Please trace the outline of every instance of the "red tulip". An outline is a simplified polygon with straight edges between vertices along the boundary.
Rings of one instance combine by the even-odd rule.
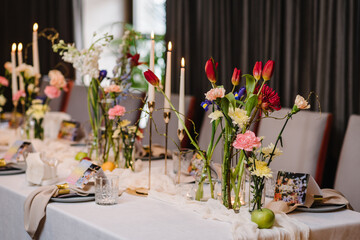
[[[236,68],[234,68],[234,70],[231,81],[233,82],[231,83],[235,86],[239,85],[240,80],[241,70]]]
[[[253,70],[253,75],[256,80],[260,80],[262,72],[262,62],[258,62],[260,61],[256,62]]]
[[[217,80],[217,71],[218,63],[215,63],[214,59],[212,58],[210,58],[206,63],[205,67],[205,71],[208,78],[210,82],[215,83]]]
[[[159,80],[157,76],[150,70],[148,69],[145,73],[144,71],[144,75],[147,81],[154,86],[159,86],[160,81]]]
[[[265,81],[270,80],[271,76],[272,77],[274,69],[274,61],[272,60],[268,60],[263,69],[263,71],[262,76]]]

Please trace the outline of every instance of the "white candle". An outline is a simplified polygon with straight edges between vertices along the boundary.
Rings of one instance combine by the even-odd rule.
[[[181,67],[180,78],[180,82],[179,101],[179,111],[180,117],[185,124],[185,60],[183,57],[181,60]],[[178,125],[178,129],[182,130],[184,128],[182,124],[180,119],[179,118]]]
[[[154,67],[155,55],[154,57],[155,51],[155,47],[154,32],[152,32],[151,35],[151,43],[150,60],[150,69],[153,73],[154,71]],[[150,83],[148,86],[148,102],[154,102],[155,100],[155,92],[154,85],[153,87]]]
[[[38,31],[37,33],[38,28],[38,24],[36,23],[34,23],[33,28],[33,40],[32,44],[33,56],[33,65],[35,74],[39,74],[40,72],[39,59],[38,42]]]
[[[169,40],[168,47],[167,57],[166,74],[165,91],[165,93],[169,100],[171,100],[171,56],[172,44]],[[169,112],[170,110],[170,106],[169,102],[168,102],[165,97],[164,102],[164,112]]]
[[[16,72],[15,67],[16,69],[16,58],[15,54],[16,50],[16,43],[13,43],[12,46],[11,56],[12,72],[12,97],[13,95],[14,97],[18,90],[17,81]]]
[[[23,46],[22,43],[19,43],[18,46],[18,66],[20,66],[23,62],[22,54],[22,50]],[[25,90],[23,77],[20,73],[19,78],[19,82],[20,90]]]

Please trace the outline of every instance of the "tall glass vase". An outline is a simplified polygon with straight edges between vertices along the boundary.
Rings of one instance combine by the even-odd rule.
[[[261,177],[254,175],[249,175],[249,198],[248,202],[249,206],[249,211],[251,212],[255,210],[261,209],[264,204],[265,200],[265,181],[266,181],[265,177]]]

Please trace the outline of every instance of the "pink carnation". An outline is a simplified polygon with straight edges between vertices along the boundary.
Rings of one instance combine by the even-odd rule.
[[[124,115],[126,111],[125,107],[118,105],[114,106],[114,107],[109,109],[108,113],[109,115],[109,119],[115,119],[116,116],[120,117]]]
[[[45,90],[44,91],[44,92],[48,98],[52,99],[57,98],[61,95],[61,90],[54,86],[46,86]]]
[[[208,91],[205,95],[206,99],[210,101],[213,101],[217,99],[218,98],[223,98],[225,95],[225,89],[222,87],[218,87],[220,88],[214,88]]]
[[[0,77],[0,85],[7,87],[9,83],[8,82],[8,81],[5,77],[1,76]]]
[[[111,85],[107,87],[104,89],[105,93],[114,92],[118,93],[122,91],[120,86],[114,84],[112,85]]]
[[[249,130],[248,130],[243,134],[238,134],[235,141],[234,140],[233,146],[237,149],[242,149],[246,151],[253,151],[254,148],[259,148],[261,145],[261,138],[257,137],[256,137],[255,133]]]
[[[26,94],[24,90],[20,90],[13,96],[12,100],[15,102],[16,102],[22,97],[26,97]]]
[[[67,83],[64,76],[63,75],[60,71],[56,70],[52,70],[50,71],[49,71],[48,75],[50,79],[50,85],[58,88],[59,89],[64,89],[62,90],[67,91]]]

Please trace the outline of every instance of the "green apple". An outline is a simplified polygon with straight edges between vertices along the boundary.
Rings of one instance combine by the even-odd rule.
[[[271,228],[274,223],[275,219],[275,215],[272,210],[265,208],[261,208],[263,209],[254,210],[251,214],[251,221],[257,224],[259,229],[270,228]]]
[[[87,157],[87,153],[83,152],[78,152],[75,157],[75,160],[79,161],[86,157]]]

